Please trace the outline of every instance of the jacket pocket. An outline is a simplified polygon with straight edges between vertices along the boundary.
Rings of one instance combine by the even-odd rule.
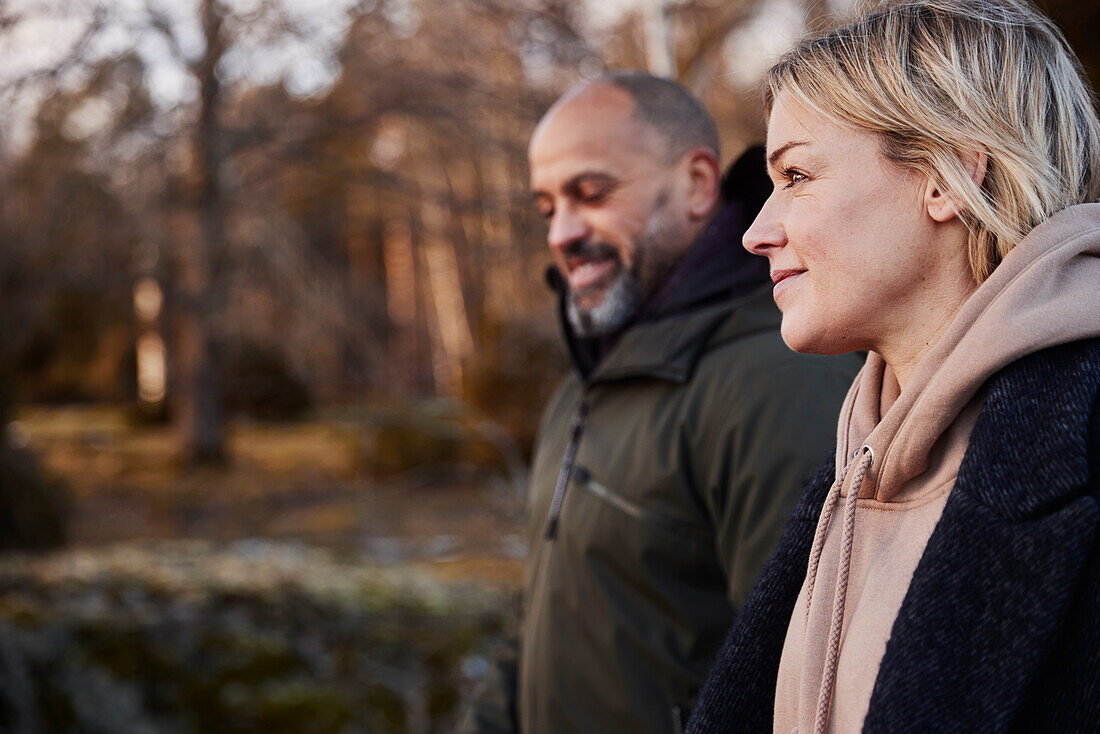
[[[700,529],[687,523],[648,510],[596,480],[585,467],[577,466],[573,468],[572,477],[576,484],[592,495],[634,519],[653,527],[688,540],[694,539]]]

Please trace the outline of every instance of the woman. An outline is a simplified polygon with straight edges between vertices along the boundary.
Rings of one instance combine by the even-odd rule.
[[[835,464],[810,483],[771,561],[741,614],[699,700],[689,731],[863,732],[1094,731],[1100,726],[1100,203],[1100,146],[1100,126],[1077,60],[1053,24],[1024,0],[908,0],[872,9],[849,26],[802,41],[769,74],[768,166],[775,190],[745,237],[746,248],[769,259],[784,339],[797,351],[828,353],[869,350],[867,362],[850,390],[839,421]]]

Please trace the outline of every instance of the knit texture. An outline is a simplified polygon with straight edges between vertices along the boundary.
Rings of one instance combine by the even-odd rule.
[[[1100,549],[1095,541],[1100,490],[1100,405],[1100,340],[1089,340],[1043,350],[1016,361],[993,377],[952,494],[916,570],[887,644],[864,724],[864,732],[982,732],[1095,731],[1100,715]],[[771,732],[776,675],[790,616],[805,573],[812,539],[833,468],[831,464],[810,483],[773,556],[729,636],[705,686],[688,729],[691,734],[718,732]]]

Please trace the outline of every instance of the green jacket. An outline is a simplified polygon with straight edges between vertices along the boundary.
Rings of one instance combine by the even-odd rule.
[[[839,406],[861,362],[857,358],[795,355],[780,340],[780,315],[771,298],[770,284],[736,298],[632,326],[586,379],[576,370],[560,386],[544,414],[531,477],[529,553],[520,643],[491,673],[461,731],[537,734],[671,734],[682,726],[729,626],[767,560],[807,475],[832,448]]]

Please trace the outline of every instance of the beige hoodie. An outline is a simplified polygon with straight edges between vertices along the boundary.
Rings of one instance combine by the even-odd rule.
[[[920,361],[904,391],[880,356],[872,352],[851,388],[842,409],[837,436],[837,481],[822,511],[807,574],[792,614],[781,658],[776,689],[774,731],[778,734],[821,731],[854,732],[861,728],[885,646],[911,578],[950,493],[984,397],[984,384],[996,371],[1023,356],[1046,347],[1100,335],[1100,203],[1069,207],[1038,227],[1013,250],[962,307],[944,335]],[[858,486],[854,504],[844,500],[853,486]],[[851,540],[845,551],[845,530]]]

